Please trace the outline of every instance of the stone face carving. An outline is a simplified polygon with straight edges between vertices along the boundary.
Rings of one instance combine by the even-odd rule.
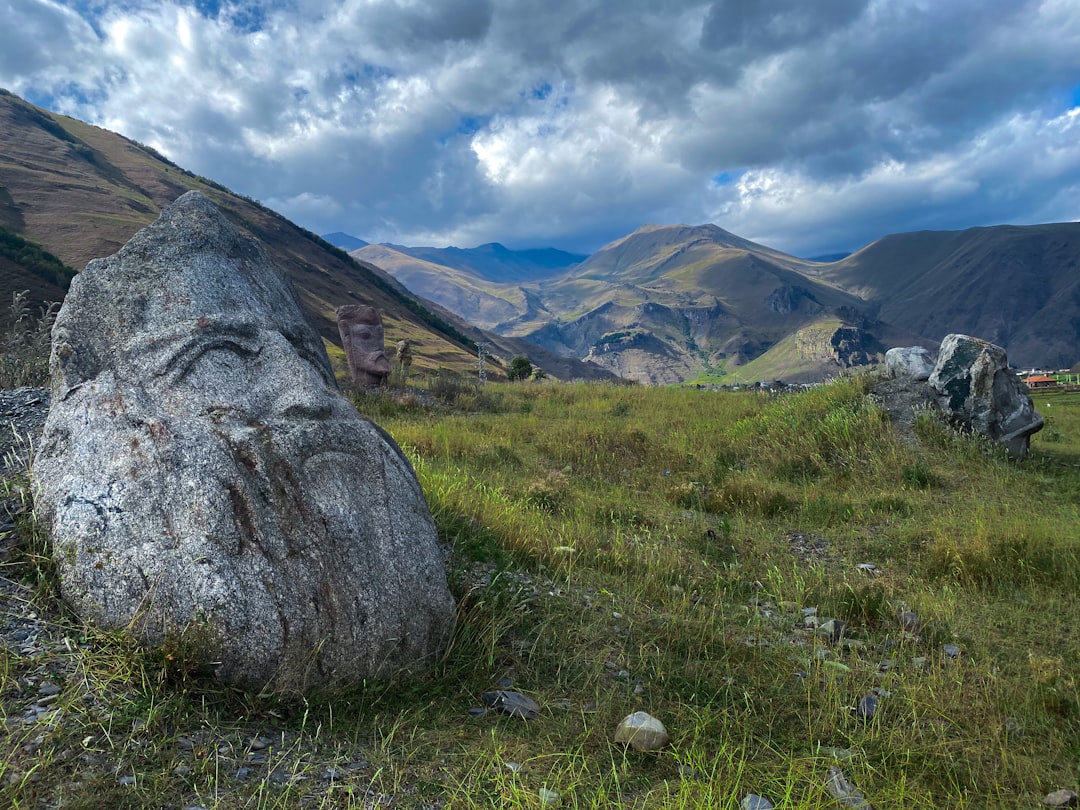
[[[321,340],[305,318],[289,286],[254,239],[237,231],[203,195],[186,193],[112,257],[92,261],[73,283],[53,329],[52,404],[33,471],[38,515],[49,527],[63,595],[78,614],[104,628],[122,629],[149,645],[186,638],[225,682],[295,691],[422,669],[447,648],[456,610],[447,586],[443,550],[413,470],[393,440],[357,412],[337,390]]]
[[[1025,458],[1029,450],[1030,436],[1043,427],[1043,419],[1035,410],[1026,387],[1009,368],[1005,351],[1001,348],[982,340],[964,335],[953,334],[947,336],[942,343],[937,362],[929,378],[929,385],[935,394],[942,410],[960,425],[1002,443],[1012,458]]]
[[[885,356],[886,371],[890,377],[909,377],[917,381],[927,381],[934,367],[934,358],[926,348],[918,346],[889,349]]]
[[[374,307],[363,305],[344,305],[336,310],[339,331],[353,382],[365,386],[376,386],[385,384],[391,370],[389,361],[385,353],[383,324],[380,314]]]

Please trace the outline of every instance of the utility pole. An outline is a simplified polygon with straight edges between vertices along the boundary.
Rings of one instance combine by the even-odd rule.
[[[479,385],[485,385],[487,381],[486,365],[485,362],[487,355],[487,348],[488,344],[480,342],[475,343],[478,354],[478,360],[477,362]]]

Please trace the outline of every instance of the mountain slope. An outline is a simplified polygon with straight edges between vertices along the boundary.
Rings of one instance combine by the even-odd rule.
[[[528,310],[524,291],[516,285],[494,283],[470,272],[424,260],[382,244],[375,244],[351,251],[350,255],[357,260],[373,264],[388,272],[412,292],[438,304],[481,328],[490,329],[505,321],[520,317]]]
[[[549,248],[525,250],[511,250],[498,243],[488,243],[475,248],[465,249],[460,248],[408,247],[391,244],[386,246],[396,251],[423,261],[461,271],[484,280],[497,283],[526,283],[540,280],[562,274],[568,268],[585,260],[586,256]]]
[[[529,315],[500,327],[500,331],[520,335],[551,350],[586,358],[621,375],[648,382],[691,380],[746,364],[789,335],[812,324],[826,322],[861,330],[872,330],[880,340],[890,329],[878,322],[875,306],[831,283],[803,272],[812,264],[741,238],[715,226],[649,226],[610,244],[562,276],[537,284],[536,295],[555,321]]]
[[[368,245],[366,241],[342,232],[335,232],[328,234],[321,235],[323,239],[332,245],[348,252],[362,248]]]
[[[1080,222],[1020,227],[1000,226],[957,232],[923,232],[888,236],[830,264],[800,259],[741,238],[714,225],[646,226],[611,244],[559,275],[519,285],[485,283],[472,274],[386,252],[365,254],[411,287],[505,335],[521,337],[563,356],[586,358],[622,376],[654,383],[716,378],[719,373],[741,380],[765,373],[791,379],[822,378],[854,363],[871,361],[892,345],[922,345],[932,348],[950,332],[966,332],[1003,345],[1015,365],[1069,367],[1080,357]]]
[[[925,338],[938,341],[950,332],[972,334],[1007,348],[1011,363],[1024,366],[1070,367],[1080,356],[1080,222],[1026,226],[997,226],[953,232],[918,232],[885,236],[841,261],[815,270],[817,277],[842,286],[880,305],[880,318],[903,326]]]
[[[485,334],[416,298],[378,267],[351,259],[347,254],[254,201],[235,194],[212,181],[191,174],[146,147],[114,133],[36,107],[0,89],[0,224],[19,236],[34,241],[72,267],[80,270],[92,258],[109,255],[158,215],[159,211],[187,190],[199,189],[218,205],[230,219],[260,239],[275,262],[291,277],[302,303],[326,342],[339,344],[334,308],[358,300],[381,310],[389,343],[404,338],[413,340],[416,370],[450,368],[465,371],[475,368],[475,341],[488,339]],[[0,301],[9,300],[12,291],[30,287],[16,273],[0,272]],[[36,289],[41,299],[60,300],[61,287]],[[571,376],[590,376],[591,370],[584,366]]]

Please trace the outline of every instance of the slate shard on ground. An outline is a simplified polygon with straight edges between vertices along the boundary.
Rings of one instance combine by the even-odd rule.
[[[52,402],[33,469],[37,517],[48,528],[64,598],[81,617],[102,628],[125,632],[145,644],[178,643],[193,662],[204,661],[225,682],[289,692],[420,671],[440,657],[450,639],[456,612],[446,579],[445,554],[413,469],[394,441],[360,415],[338,391],[322,340],[305,317],[287,280],[273,265],[257,240],[236,228],[203,194],[186,193],[110,258],[93,260],[74,280],[54,325],[51,364]]]
[[[639,711],[629,715],[622,720],[616,729],[614,736],[615,742],[628,745],[638,752],[643,752],[657,750],[664,748],[670,740],[669,734],[661,721],[645,712]]]
[[[849,781],[840,768],[831,766],[826,781],[826,786],[829,792],[842,807],[857,810],[874,810],[874,806],[866,799],[864,794]]]
[[[865,720],[873,719],[877,712],[878,708],[878,698],[871,695],[861,697],[855,708],[856,717]]]
[[[756,794],[749,794],[744,796],[740,803],[740,810],[773,810],[774,806],[772,802],[766,798]]]
[[[1042,802],[1043,806],[1049,808],[1072,808],[1077,807],[1080,803],[1077,793],[1069,789],[1060,789],[1045,796]]]
[[[533,719],[540,714],[541,708],[537,702],[520,692],[503,690],[486,691],[482,696],[484,703],[496,711],[515,717],[526,719]]]

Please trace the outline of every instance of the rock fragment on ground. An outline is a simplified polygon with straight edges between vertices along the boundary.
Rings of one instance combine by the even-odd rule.
[[[614,738],[616,743],[627,744],[635,750],[641,752],[659,750],[666,746],[670,740],[669,734],[661,721],[643,711],[638,711],[629,715],[621,721],[615,731]]]
[[[766,798],[756,794],[749,794],[744,796],[740,803],[740,810],[773,810],[774,806],[772,802]]]
[[[535,700],[519,692],[506,690],[492,690],[483,694],[483,702],[494,710],[507,715],[524,719],[533,719],[540,714],[541,708]]]
[[[1044,807],[1051,808],[1072,808],[1078,806],[1078,794],[1070,789],[1059,789],[1045,796],[1042,803]]]
[[[829,768],[826,784],[827,789],[837,802],[844,808],[853,808],[853,810],[874,810],[874,806],[866,799],[862,791],[858,790],[853,783],[849,781],[839,767],[834,766]]]

